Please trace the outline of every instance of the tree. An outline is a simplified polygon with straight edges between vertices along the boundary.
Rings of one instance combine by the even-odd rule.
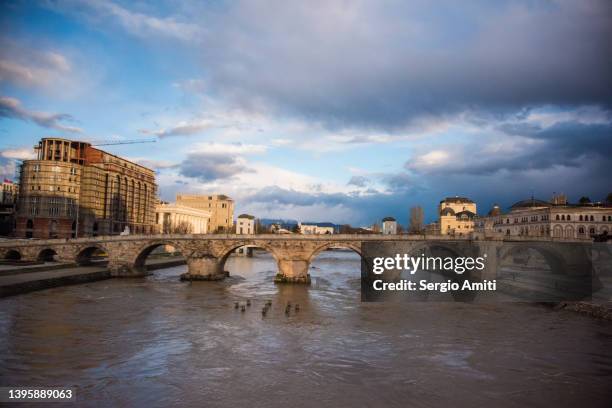
[[[299,224],[295,224],[292,228],[292,232],[297,234],[301,233],[301,232]]]
[[[414,234],[418,234],[423,232],[424,228],[424,213],[422,207],[418,206],[410,207],[410,216],[409,233]]]
[[[606,198],[606,203],[612,205],[612,192],[608,193],[608,194]]]
[[[590,198],[589,198],[585,196],[584,196],[580,198],[579,201],[580,204],[590,204],[591,202]]]

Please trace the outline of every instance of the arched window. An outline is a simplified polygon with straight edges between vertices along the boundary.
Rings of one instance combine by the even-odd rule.
[[[557,213],[556,218],[556,220],[560,220],[560,217]]]
[[[590,228],[589,232],[590,232],[591,235],[594,235],[595,233],[595,228]]]
[[[594,217],[592,214],[590,217],[590,221],[594,221]]]
[[[580,222],[581,221],[583,220],[583,216],[581,214],[579,217]]]
[[[586,232],[585,231],[584,227],[579,227],[579,230],[578,231],[580,235],[582,235]]]
[[[571,220],[571,216],[569,215],[567,215],[567,219],[568,221]]]
[[[562,215],[561,218],[563,220],[565,220],[565,215]]]

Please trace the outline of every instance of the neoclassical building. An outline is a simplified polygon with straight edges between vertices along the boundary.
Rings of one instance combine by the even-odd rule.
[[[233,229],[234,223],[234,201],[228,196],[221,194],[208,195],[186,194],[176,194],[176,204],[181,206],[194,208],[200,210],[209,211],[211,214],[209,225],[209,230],[211,233],[220,232],[229,232]]]
[[[155,209],[157,229],[161,233],[167,234],[176,233],[205,234],[209,232],[209,225],[211,217],[211,211],[197,209],[176,204],[162,203],[158,203]]]
[[[20,193],[18,199],[16,222],[16,236],[28,238],[64,238],[113,234],[118,234],[128,229],[132,233],[151,233],[155,226],[155,204],[157,189],[153,170],[93,147],[90,143],[56,138],[43,138],[36,147],[37,159],[24,161],[20,169]]]
[[[476,203],[469,199],[464,197],[454,196],[456,197],[448,197],[441,201],[439,205],[439,226],[440,234],[445,235],[466,235],[474,231],[474,222],[477,212]]]
[[[513,236],[549,236],[557,238],[590,239],[594,235],[612,232],[612,207],[601,204],[568,204],[564,196],[556,196],[549,202],[533,198],[520,201],[512,205],[506,214],[498,213],[491,214],[478,220],[478,229],[485,232],[491,231],[501,234]]]

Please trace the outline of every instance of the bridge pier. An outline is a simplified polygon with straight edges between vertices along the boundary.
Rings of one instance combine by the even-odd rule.
[[[193,281],[197,280],[204,281],[212,281],[225,279],[226,275],[223,269],[223,261],[213,256],[202,256],[200,257],[188,257],[187,260],[188,272],[181,275],[181,280],[188,280]]]
[[[308,272],[309,268],[309,264],[308,260],[298,259],[282,259],[278,261],[278,272],[274,280],[275,283],[299,283],[310,284],[311,280]]]
[[[110,261],[108,262],[107,268],[110,272],[111,277],[142,277],[146,276],[150,274],[144,266],[140,267],[135,265],[128,262],[116,261]]]

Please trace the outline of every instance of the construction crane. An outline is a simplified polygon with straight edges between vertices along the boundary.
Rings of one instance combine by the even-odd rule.
[[[98,146],[119,145],[128,144],[149,143],[153,143],[157,141],[157,139],[153,138],[149,139],[140,139],[122,140],[118,140],[114,141],[110,140],[100,141],[92,141],[91,144],[93,146]]]

